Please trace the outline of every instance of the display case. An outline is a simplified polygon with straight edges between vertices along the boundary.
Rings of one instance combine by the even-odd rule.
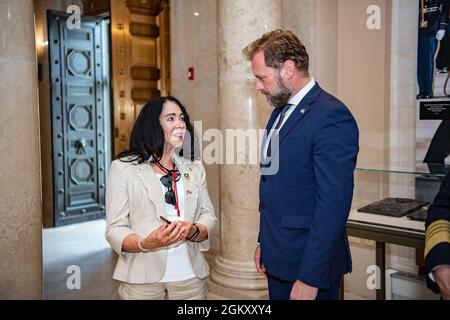
[[[377,299],[385,299],[385,248],[387,243],[410,247],[422,250],[424,246],[425,234],[425,221],[428,207],[438,192],[442,181],[449,168],[442,164],[406,163],[359,163],[355,172],[355,185],[352,206],[346,228],[349,236],[372,240],[376,241],[376,264],[380,267],[381,281],[381,288],[377,290]]]

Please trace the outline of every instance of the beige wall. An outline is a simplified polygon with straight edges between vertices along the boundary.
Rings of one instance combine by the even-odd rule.
[[[172,0],[170,4],[171,10],[171,39],[172,73],[171,93],[178,98],[186,105],[192,121],[202,121],[203,132],[210,128],[219,128],[217,48],[217,0]],[[216,215],[220,222],[220,182],[218,165],[207,165],[206,168],[208,188],[213,204],[216,210]],[[220,251],[220,223],[218,223],[213,233],[211,243],[212,250],[208,253],[211,257]],[[187,80],[188,67],[195,67],[195,80]]]
[[[359,163],[372,162],[385,162],[388,155],[389,109],[386,98],[389,91],[386,81],[389,68],[386,44],[389,40],[386,28],[386,0],[339,0],[337,36],[338,40],[337,59],[338,73],[337,82],[337,96],[347,105],[354,115],[360,129],[360,144]],[[369,5],[378,5],[381,9],[382,24],[384,27],[380,30],[369,30],[366,25],[367,16],[366,10]]]
[[[335,95],[347,105],[354,115],[359,125],[361,135],[359,161],[364,162],[371,161],[375,162],[388,160],[389,105],[390,90],[389,81],[389,63],[390,27],[385,24],[389,21],[389,12],[385,9],[390,6],[390,0],[283,0],[283,27],[294,31],[304,43],[310,56],[310,73],[321,85],[324,89]],[[366,11],[369,5],[377,5],[381,8],[382,26],[381,30],[369,30],[366,25],[368,15]]]
[[[321,86],[323,88],[333,95],[337,95],[337,68],[338,32],[338,8],[339,2],[335,0],[317,0],[316,15],[316,19],[315,24],[317,36],[316,37],[316,50],[315,58],[316,68],[314,74],[314,76]]]
[[[1,0],[0,5],[0,33],[2,41],[0,48],[0,94],[1,98],[0,117],[0,151],[3,156],[0,168],[0,214],[1,218],[0,229],[0,299],[41,299],[43,294],[42,279],[42,233],[39,128],[37,89],[36,58],[35,52],[33,4],[32,0]]]
[[[389,154],[388,136],[389,128],[389,82],[385,81],[389,78],[389,53],[390,31],[388,21],[387,5],[385,0],[338,0],[337,50],[337,95],[351,110],[357,121],[360,132],[360,152],[358,156],[359,166],[364,167],[366,163],[379,163],[387,161]],[[353,264],[353,273],[346,277],[345,286],[349,291],[368,298],[375,298],[375,291],[367,288],[366,283],[367,275],[366,270],[369,265],[374,263],[375,254],[372,243],[354,238],[352,242]],[[366,199],[372,195],[381,196],[386,196],[383,186],[383,176],[364,173],[359,173],[356,177],[355,199]],[[378,30],[368,30],[366,23],[368,16],[365,10],[371,5],[377,5],[381,8],[382,28]],[[369,190],[370,195],[366,195]]]
[[[316,75],[316,65],[317,39],[316,22],[318,18],[316,14],[317,10],[317,0],[282,0],[282,14],[283,28],[290,30],[297,34],[300,39],[305,46],[310,57],[310,66],[309,70],[311,75]]]
[[[332,94],[337,94],[337,52],[338,48],[337,44],[338,8],[339,2],[335,0],[283,0],[283,28],[288,29],[297,34],[307,49],[310,60],[310,73],[321,86],[323,88]]]

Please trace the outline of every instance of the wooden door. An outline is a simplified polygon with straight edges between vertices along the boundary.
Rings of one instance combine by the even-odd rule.
[[[167,0],[111,0],[112,55],[112,67],[114,102],[114,145],[115,155],[128,148],[131,129],[144,103],[154,97],[170,94],[170,45],[169,6]]]

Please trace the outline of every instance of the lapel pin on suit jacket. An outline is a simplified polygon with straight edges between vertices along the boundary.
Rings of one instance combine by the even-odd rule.
[[[305,109],[303,107],[300,111],[301,113],[305,113]]]

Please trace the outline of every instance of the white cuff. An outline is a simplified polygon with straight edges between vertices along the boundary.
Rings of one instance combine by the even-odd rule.
[[[437,266],[430,271],[432,272],[429,272],[428,276],[433,282],[437,282],[436,281],[434,277],[433,272],[434,271],[443,266],[448,266],[446,265],[439,265]]]

